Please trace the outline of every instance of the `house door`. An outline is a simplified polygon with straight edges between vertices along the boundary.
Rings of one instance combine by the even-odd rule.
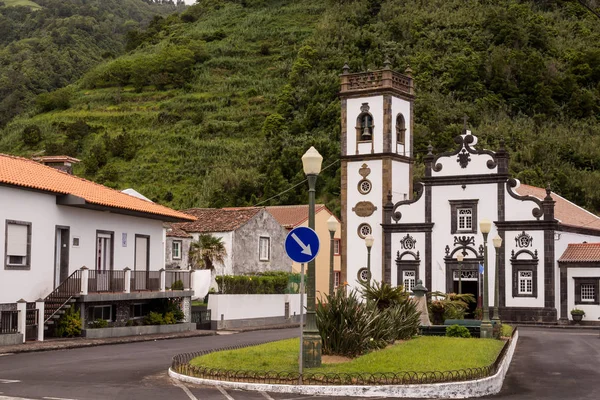
[[[55,235],[55,275],[54,288],[58,287],[61,283],[67,279],[69,275],[69,253],[70,231],[70,227],[57,227]]]
[[[135,235],[135,262],[134,271],[149,271],[149,237],[142,235]]]
[[[96,251],[96,290],[100,292],[108,290],[110,287],[110,272],[113,268],[112,261],[113,263],[113,237],[112,233],[102,232],[97,232]]]
[[[479,299],[479,274],[477,270],[461,270],[461,283],[462,293],[464,294],[468,293],[472,294],[477,301]],[[454,270],[453,273],[454,282],[453,283],[453,289],[454,293],[459,293],[459,286],[458,271]],[[477,306],[477,302],[470,303],[467,312],[467,316],[472,317],[474,313]]]

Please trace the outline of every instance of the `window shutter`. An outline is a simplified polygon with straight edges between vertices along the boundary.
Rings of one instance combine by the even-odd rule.
[[[8,224],[7,251],[7,255],[18,256],[27,256],[27,248],[28,230],[28,226],[26,225]]]

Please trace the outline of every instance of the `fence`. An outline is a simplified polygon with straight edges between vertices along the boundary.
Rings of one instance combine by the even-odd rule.
[[[112,270],[102,271],[90,270],[88,280],[88,292],[93,293],[112,292],[110,293],[123,292],[125,288],[124,282],[125,278],[125,271]]]
[[[211,310],[204,310],[196,311],[192,310],[191,317],[191,322],[196,324],[196,329],[203,330],[211,330]]]
[[[160,291],[160,271],[131,271],[131,291]]]
[[[189,289],[191,286],[191,273],[188,271],[179,271],[167,270],[165,277],[165,285],[166,289],[176,290]],[[177,282],[180,280],[183,286],[178,286],[180,287],[173,289],[173,284]]]

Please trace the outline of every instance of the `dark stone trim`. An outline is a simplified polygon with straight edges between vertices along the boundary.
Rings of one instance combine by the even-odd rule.
[[[599,261],[589,262],[567,262],[558,260],[558,265],[560,269],[575,268],[599,268],[600,270],[600,263]]]
[[[455,258],[449,257],[445,257],[445,266],[446,288],[446,293],[450,293],[454,292],[453,284],[454,282],[453,275],[454,271],[459,271],[459,262]],[[478,271],[479,264],[484,262],[483,257],[464,259],[461,264],[462,264],[460,269],[463,271]],[[480,280],[482,276],[478,273],[478,285]]]
[[[512,297],[537,298],[538,296],[537,278],[538,276],[538,264],[539,260],[537,259],[511,259],[512,271]],[[521,271],[532,271],[532,294],[519,294],[519,286],[518,273]]]
[[[532,196],[523,196],[519,195],[512,190],[514,188],[517,186],[517,180],[513,178],[509,178],[507,183],[507,187],[506,187],[508,194],[512,197],[517,200],[524,201],[532,201],[539,207],[532,210],[532,215],[538,220],[544,215],[542,201]]]
[[[416,183],[417,187],[417,196],[413,199],[400,201],[393,205],[391,217],[396,223],[399,222],[403,215],[398,211],[397,212],[398,207],[415,203],[420,200],[424,192],[424,186],[420,183]],[[386,219],[383,223],[390,223],[391,221],[390,219]]]
[[[383,237],[384,243],[383,250],[383,254],[384,282],[385,282],[391,285],[391,275],[392,261],[391,263],[392,255],[392,246],[391,231],[384,228],[383,231]],[[393,205],[391,202],[392,196],[391,191],[386,194],[387,201],[383,207],[383,222],[391,220],[391,216]]]
[[[407,223],[405,224],[382,224],[384,232],[402,233],[415,232],[420,232],[431,233],[434,225],[434,223]]]
[[[32,223],[28,222],[15,220],[11,220],[7,219],[5,222],[5,243],[4,262],[3,262],[5,270],[31,270],[31,256],[32,234]],[[20,225],[27,226],[27,245],[26,264],[17,266],[8,265],[8,228],[9,224],[16,225]]]
[[[561,269],[560,272],[560,320],[564,321],[568,321],[569,317],[568,316],[568,271],[565,269]]]
[[[419,269],[421,263],[418,254],[413,253],[415,252],[407,251],[403,252],[401,255],[398,250],[397,255],[395,262],[397,270],[397,286],[403,285],[403,281],[402,276],[404,271],[415,271],[415,282],[420,278],[420,274]],[[411,255],[415,258],[407,261],[402,258],[407,255]]]
[[[581,227],[563,224],[562,223],[558,223],[557,228],[556,226],[555,230],[563,232],[575,233],[587,235],[598,236],[600,237],[600,229],[589,228],[585,227]]]
[[[394,153],[379,153],[375,154],[371,154],[349,155],[343,155],[339,158],[342,160],[353,161],[360,161],[379,160],[383,157],[388,157],[393,160],[408,163],[414,163],[414,159],[410,157],[404,156]]]
[[[499,230],[498,234],[502,239],[502,245],[499,250],[498,260],[499,298],[499,307],[506,307],[506,272],[505,241],[506,237],[505,232]],[[497,196],[498,218],[498,222],[504,222],[506,214],[505,193],[505,185],[503,182],[499,182],[497,186]],[[498,168],[499,173],[507,173],[507,168],[508,156],[501,145],[501,152],[497,152]]]
[[[600,277],[573,277],[574,282],[575,286],[575,294],[574,303],[577,305],[600,305]],[[581,298],[581,284],[590,284],[594,285],[594,302],[582,301]]]
[[[98,240],[98,234],[106,234],[111,236],[111,243],[110,266],[110,270],[114,270],[114,252],[116,245],[114,238],[114,231],[98,230],[96,230],[95,243],[95,251],[94,264],[93,268],[90,269],[95,270],[97,270]]]
[[[382,140],[383,144],[383,152],[391,152],[392,150],[391,146],[392,140],[392,96],[387,94],[383,96],[383,136]]]
[[[478,211],[477,207],[479,199],[467,199],[465,200],[449,200],[450,205],[451,209],[451,234],[463,234],[470,233],[477,234]],[[472,211],[472,217],[471,224],[472,226],[470,230],[458,230],[457,208],[470,208]]]
[[[433,170],[436,172],[442,171],[443,165],[436,162],[441,158],[451,157],[459,154],[464,148],[468,153],[476,155],[488,155],[492,157],[492,159],[487,161],[487,165],[488,169],[493,169],[497,167],[496,155],[493,151],[484,149],[482,150],[472,148],[470,144],[474,142],[474,136],[470,134],[465,136],[459,135],[455,137],[454,141],[458,146],[455,150],[447,152],[442,153],[436,156],[433,161]]]
[[[388,87],[379,87],[381,88],[365,89],[361,89],[360,91],[346,92],[339,92],[338,95],[341,99],[351,99],[362,98],[380,95],[390,95],[409,101],[413,102],[416,96],[400,91],[392,90]]]
[[[432,290],[432,231],[430,230],[426,232],[425,239],[425,275],[426,287],[430,290]],[[432,190],[431,186],[425,186],[425,222],[431,224],[433,229],[432,216]]]
[[[508,174],[478,174],[474,175],[463,175],[441,176],[426,176],[421,179],[422,182],[434,186],[465,185],[496,183],[505,182],[508,178]]]
[[[554,230],[546,230],[544,234],[544,304],[545,308],[555,308],[555,251]]]
[[[499,231],[516,231],[523,230],[527,231],[542,230],[554,230],[557,225],[557,221],[530,220],[525,220],[521,221],[494,221],[495,224]]]
[[[499,313],[503,322],[536,322],[557,323],[557,313],[555,308],[527,307],[500,307]]]
[[[133,270],[135,271],[135,267],[137,264],[137,238],[142,238],[147,239],[146,260],[146,267],[145,271],[149,271],[150,269],[150,250],[151,240],[150,235],[139,234],[135,234],[134,237],[134,266]]]
[[[348,153],[347,148],[347,99],[341,99],[341,154],[343,155]]]

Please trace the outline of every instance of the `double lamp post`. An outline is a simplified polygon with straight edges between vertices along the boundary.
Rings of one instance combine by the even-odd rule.
[[[480,229],[483,236],[484,258],[484,272],[483,295],[483,316],[481,326],[481,338],[493,338],[493,326],[489,316],[488,271],[488,260],[487,241],[488,235],[491,230],[492,222],[488,219],[482,219],[480,222]],[[500,323],[499,312],[499,251],[502,244],[502,238],[497,235],[492,240],[494,245],[496,258],[495,269],[495,285],[494,308],[494,315],[493,319],[497,324]],[[462,259],[459,262],[459,268],[462,263]],[[460,290],[460,279],[459,281],[459,292]]]

